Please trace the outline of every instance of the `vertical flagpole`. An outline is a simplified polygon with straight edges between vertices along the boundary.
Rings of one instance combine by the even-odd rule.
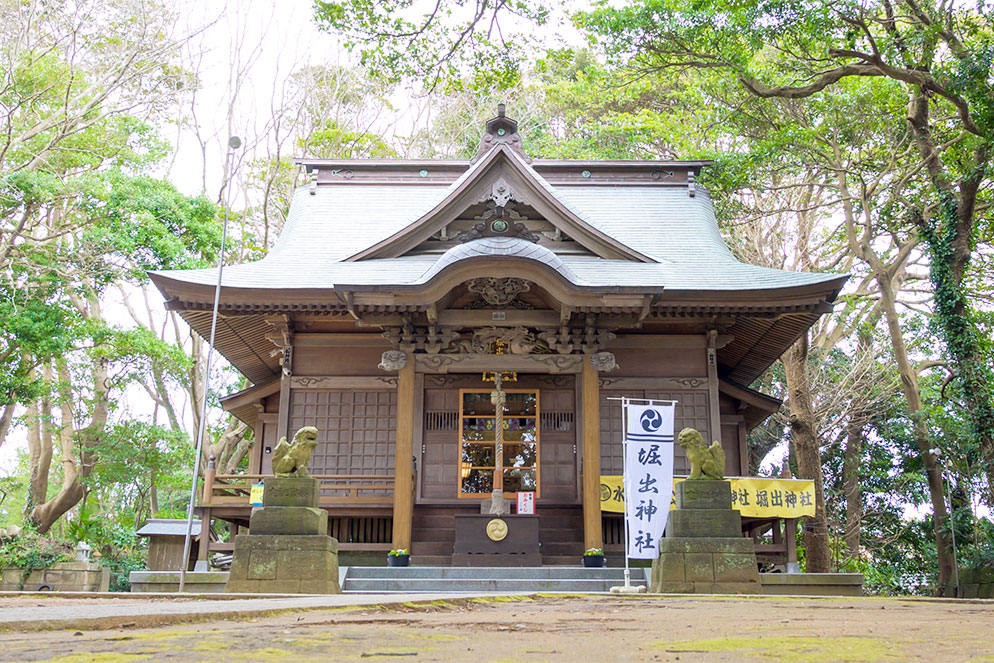
[[[220,296],[227,234],[235,150],[241,146],[241,139],[233,135],[228,142],[229,150],[228,157],[229,161],[228,176],[229,180],[226,186],[225,195],[222,234],[218,264],[218,274],[216,283],[208,351],[203,382],[201,415],[196,442],[195,460],[193,468],[183,553],[177,592],[182,593],[184,589],[190,551],[196,489],[197,488],[206,424],[210,373],[214,350]],[[210,524],[201,521],[200,537],[209,537]]]
[[[629,402],[626,396],[622,401],[622,435],[623,457],[623,471],[624,505],[625,509],[624,518],[625,554],[624,587],[630,587],[629,548],[629,534],[628,511],[631,497],[629,473],[627,467],[627,430],[628,408]]]

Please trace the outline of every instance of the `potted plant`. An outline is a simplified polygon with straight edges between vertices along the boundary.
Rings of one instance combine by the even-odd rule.
[[[598,548],[590,548],[585,551],[583,555],[583,562],[585,567],[590,568],[605,567],[605,557],[602,549]]]
[[[388,566],[393,567],[404,567],[409,566],[410,560],[410,555],[408,549],[394,549],[389,552],[387,558]]]

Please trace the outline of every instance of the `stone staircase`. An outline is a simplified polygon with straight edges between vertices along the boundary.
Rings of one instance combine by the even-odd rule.
[[[343,590],[347,592],[385,593],[396,592],[408,593],[483,592],[567,592],[576,593],[609,592],[611,587],[624,585],[624,569],[615,567],[601,568],[585,568],[580,566],[506,567],[432,567],[422,566],[400,567],[368,567],[350,566],[344,573]],[[633,568],[631,572],[631,585],[647,585],[645,569]]]

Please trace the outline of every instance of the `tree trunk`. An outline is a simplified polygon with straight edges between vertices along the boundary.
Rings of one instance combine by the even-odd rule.
[[[92,376],[93,392],[93,410],[89,426],[77,433],[74,429],[69,385],[70,375],[65,362],[59,362],[58,367],[61,395],[62,426],[59,437],[62,450],[63,480],[59,492],[50,500],[36,506],[31,510],[30,519],[41,533],[46,533],[59,518],[82,500],[86,493],[82,481],[90,475],[96,461],[96,446],[105,428],[109,410],[107,394],[108,373],[107,359],[98,357],[93,360]],[[76,450],[77,437],[79,445],[78,462]]]
[[[15,403],[8,403],[3,408],[2,412],[0,412],[0,445],[1,447],[9,431],[11,425],[15,407]]]
[[[869,408],[865,393],[853,393],[852,405],[846,432],[847,436],[846,445],[843,456],[843,490],[846,502],[846,509],[843,539],[847,547],[849,560],[858,556],[863,511],[862,492],[859,480],[859,472],[862,459],[865,426],[869,423]],[[880,313],[878,308],[868,319],[858,332],[856,357],[859,362],[872,351],[872,328],[880,318]]]
[[[155,481],[155,472],[151,471],[149,479],[149,513],[150,517],[155,517],[159,510],[157,487]]]
[[[48,472],[41,473],[40,468],[42,452],[40,410],[39,404],[35,399],[28,403],[26,412],[29,480],[27,499],[25,506],[25,513],[29,514],[34,505],[43,503],[47,490]],[[37,498],[40,492],[41,498]]]
[[[832,559],[829,543],[824,491],[824,484],[818,437],[808,373],[808,339],[806,334],[791,346],[781,358],[785,371],[789,399],[791,434],[800,478],[813,480],[815,493],[815,516],[805,519],[803,539],[805,548],[806,572],[830,572]]]
[[[932,453],[928,431],[922,406],[916,370],[911,364],[901,330],[897,310],[893,283],[887,275],[877,273],[877,279],[880,286],[881,303],[887,323],[909,413],[912,420],[916,443],[925,469],[933,513],[933,528],[937,551],[939,594],[943,594],[952,577],[953,559],[947,528],[948,517],[945,501],[941,469]]]
[[[924,89],[916,87],[909,105],[907,120],[923,162],[938,196],[939,204],[935,213],[938,220],[927,220],[919,213],[913,214],[930,258],[929,273],[935,292],[935,308],[946,347],[953,360],[953,374],[962,392],[966,407],[965,415],[972,423],[972,433],[983,454],[986,468],[987,489],[986,502],[994,507],[994,400],[991,389],[994,376],[984,357],[982,336],[971,310],[963,283],[973,253],[977,194],[985,180],[992,151],[990,141],[983,141],[974,150],[974,164],[958,182],[953,183],[932,135],[930,120],[930,102]]]
[[[862,456],[864,420],[862,412],[854,411],[851,415],[847,430],[847,441],[843,459],[843,483],[846,506],[845,522],[843,538],[848,550],[848,557],[851,559],[857,556],[860,543],[860,532],[863,510],[861,488],[859,482],[859,468]]]

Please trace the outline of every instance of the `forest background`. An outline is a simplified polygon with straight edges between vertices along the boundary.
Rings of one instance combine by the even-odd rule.
[[[753,386],[785,400],[782,409],[749,436],[751,468],[762,474],[790,473],[816,481],[817,514],[800,525],[807,571],[863,571],[871,592],[949,592],[955,554],[961,566],[994,565],[994,347],[994,265],[990,162],[994,155],[994,29],[988,4],[874,0],[811,3],[643,0],[597,4],[499,0],[159,3],[142,0],[0,0],[0,460],[0,566],[50,564],[80,540],[90,543],[114,571],[114,588],[127,589],[127,571],[145,564],[137,529],[150,517],[185,517],[201,403],[208,403],[206,451],[226,473],[243,469],[252,431],[220,411],[218,397],[247,386],[229,366],[217,363],[204,390],[206,343],[165,307],[146,270],[216,265],[223,218],[231,219],[225,264],[259,259],[278,237],[299,172],[292,158],[468,158],[500,101],[519,122],[528,154],[536,158],[714,160],[704,174],[726,241],[743,261],[786,269],[850,273],[851,278],[836,307]],[[241,136],[243,147],[228,153],[230,135]]]

